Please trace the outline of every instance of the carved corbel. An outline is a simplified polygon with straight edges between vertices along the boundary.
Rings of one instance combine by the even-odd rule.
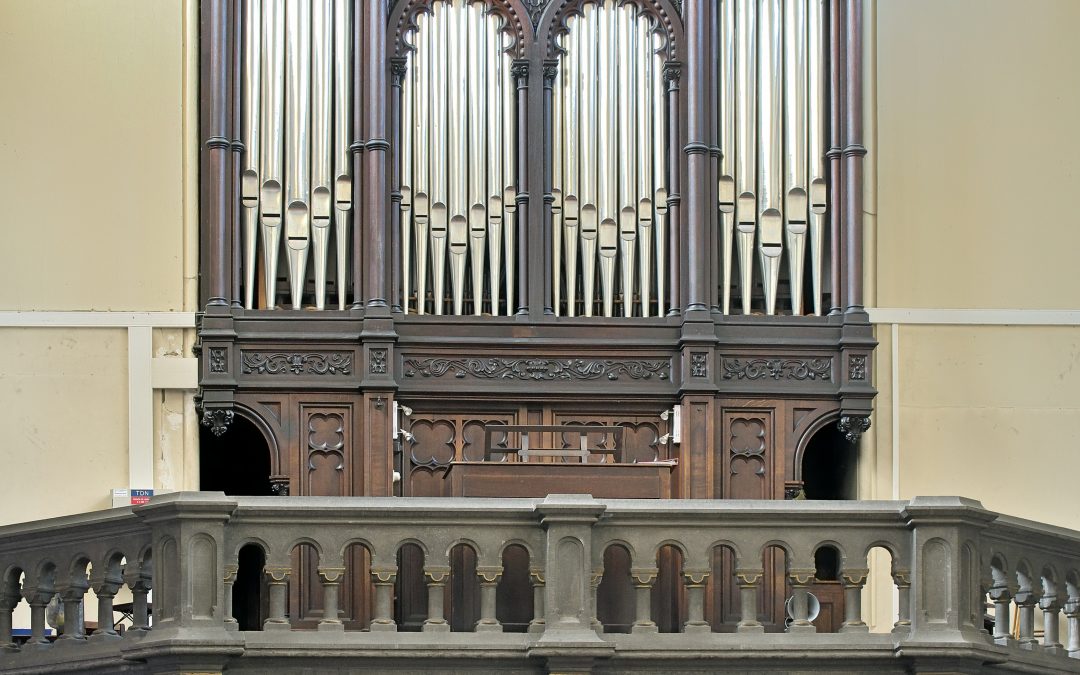
[[[857,443],[860,439],[862,434],[869,429],[871,424],[869,416],[846,415],[841,417],[837,425],[839,430],[850,443]]]

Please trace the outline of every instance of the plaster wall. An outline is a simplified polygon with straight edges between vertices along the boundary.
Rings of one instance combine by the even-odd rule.
[[[4,82],[5,102],[0,111],[0,197],[4,243],[0,250],[0,301],[1,309],[170,311],[183,309],[183,249],[182,122],[183,20],[181,0],[3,0],[0,4],[0,82]]]
[[[876,221],[872,284],[878,307],[936,308],[1067,309],[1076,307],[1080,283],[1073,256],[1080,245],[1080,223],[1067,198],[1080,171],[1080,90],[1070,86],[1080,51],[1068,28],[1080,21],[1080,4],[1070,0],[1043,0],[1033,3],[1004,0],[880,0],[876,3],[876,107],[869,140],[877,170],[876,199],[869,202]],[[1080,470],[1080,459],[1072,451],[1080,437],[1080,326],[924,326],[902,325],[897,332],[897,369],[892,367],[892,327],[879,326],[877,428],[876,494],[883,494],[898,452],[898,498],[924,494],[961,494],[981,500],[988,508],[1079,529],[1080,500],[1070,497],[1069,483]]]
[[[86,329],[77,331],[20,328],[0,330],[0,350],[9,357],[0,373],[0,445],[3,449],[6,488],[0,492],[0,525],[111,507],[110,489],[127,483],[127,336],[123,329]]]
[[[1074,0],[878,0],[877,4],[877,305],[883,307],[1010,308],[1072,309],[1080,292],[1080,279],[1075,272],[1075,252],[1080,246],[1080,220],[1072,198],[1080,171],[1080,87],[1075,87],[1075,66],[1080,60],[1080,42],[1074,39],[1073,29],[1080,21],[1080,4]]]

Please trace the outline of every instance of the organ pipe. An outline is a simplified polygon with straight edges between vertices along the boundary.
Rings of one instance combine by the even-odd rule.
[[[826,95],[825,16],[826,0],[721,0],[718,54],[721,78],[718,95],[719,133],[723,155],[720,174],[718,203],[721,240],[723,311],[729,314],[734,293],[741,298],[742,312],[749,315],[755,287],[753,248],[756,242],[760,266],[760,282],[766,314],[776,313],[782,268],[786,264],[792,314],[804,313],[807,250],[810,257],[809,282],[815,315],[822,312],[822,267],[826,204]],[[732,286],[733,254],[741,271],[736,285]]]
[[[555,165],[553,190],[559,207],[555,223],[561,223],[562,251],[555,264],[553,279],[557,291],[565,279],[565,303],[556,292],[556,303],[567,317],[577,314],[577,283],[580,278],[582,314],[590,318],[598,308],[603,317],[660,316],[664,311],[667,269],[667,142],[666,95],[663,77],[662,38],[657,34],[655,20],[633,3],[601,0],[584,4],[581,16],[570,17],[562,45],[564,51],[554,92],[553,112]]]
[[[292,30],[286,31],[285,67],[285,118],[285,228],[291,302],[294,309],[301,308],[301,298],[306,271],[307,257],[311,235],[310,187],[311,183],[311,78],[310,63],[311,41],[311,0],[286,0],[286,20]]]
[[[241,182],[243,255],[244,275],[244,305],[246,309],[254,309],[258,239],[260,159],[261,65],[261,31],[262,13],[260,0],[245,0],[242,10],[243,32],[242,36],[241,139],[245,149],[242,159]]]
[[[512,314],[514,242],[509,220],[515,210],[513,101],[515,95],[504,38],[503,19],[485,3],[462,0],[443,0],[432,3],[430,13],[417,16],[417,29],[407,37],[413,48],[408,55],[402,94],[402,144],[401,203],[402,241],[413,241],[400,249],[405,310],[425,314],[428,283],[430,279],[434,314],[483,314],[486,308],[496,315],[502,306],[502,278],[506,278],[506,313]]]
[[[339,310],[344,308],[346,257],[352,190],[349,149],[351,141],[350,77],[351,3],[347,0],[318,1],[304,0],[242,0],[240,89],[242,157],[240,195],[244,249],[242,258],[245,308],[255,309],[260,252],[263,264],[264,307],[275,308],[279,251],[284,230],[291,307],[301,308],[309,255],[314,257],[315,307],[325,309],[332,230],[336,236],[338,281],[336,289]]]

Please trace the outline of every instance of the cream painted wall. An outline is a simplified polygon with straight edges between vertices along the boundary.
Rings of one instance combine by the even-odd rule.
[[[126,484],[128,470],[127,443],[127,335],[123,329],[85,329],[77,331],[20,328],[0,330],[0,349],[7,357],[0,375],[0,448],[4,448],[5,489],[0,492],[0,525],[110,507],[109,489]]]
[[[1080,87],[1076,86],[1076,64],[1080,62],[1080,40],[1075,40],[1075,27],[1080,24],[1080,3],[1075,0],[877,0],[878,173],[877,304],[884,307],[1076,308],[1080,285],[1074,258],[1080,247],[1080,214],[1074,206],[1080,171]]]
[[[182,122],[183,25],[182,0],[0,0],[0,82],[4,83],[4,103],[0,108],[0,227],[5,239],[0,249],[0,309],[182,310],[183,246]]]
[[[904,326],[900,328],[900,402],[900,498],[908,498],[920,494],[960,494],[977,498],[990,509],[1080,530],[1080,499],[1075,492],[1075,479],[1080,470],[1080,358],[1080,327],[1022,327]]]

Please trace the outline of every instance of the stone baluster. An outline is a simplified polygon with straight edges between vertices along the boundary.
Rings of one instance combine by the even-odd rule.
[[[478,567],[477,572],[480,582],[480,590],[481,600],[480,617],[475,627],[475,632],[502,632],[503,628],[496,616],[496,599],[497,587],[502,575],[502,567]]]
[[[1039,599],[1033,589],[1027,588],[1016,593],[1015,598],[1019,622],[1019,647],[1026,649],[1034,649],[1037,645],[1037,641],[1034,636],[1034,611]]]
[[[131,591],[132,595],[132,626],[126,632],[137,635],[145,633],[150,630],[150,606],[148,600],[148,594],[152,587],[152,564],[147,561],[139,564],[129,564],[126,568],[124,574],[124,581]]]
[[[120,638],[114,628],[114,615],[113,606],[115,595],[123,584],[123,579],[118,568],[109,569],[104,566],[101,574],[95,569],[91,576],[91,585],[97,597],[98,605],[97,628],[89,640],[96,642]]]
[[[291,566],[283,565],[265,565],[264,572],[268,588],[268,616],[263,625],[263,630],[291,630],[291,625],[289,619],[286,615],[286,599],[288,582],[291,575]]]
[[[994,642],[1000,645],[1007,646],[1015,645],[1015,641],[1012,636],[1010,622],[1012,593],[1006,584],[992,586],[987,592],[994,604],[995,612],[995,617],[993,637]]]
[[[655,622],[651,620],[651,591],[659,572],[658,568],[635,568],[630,571],[636,590],[636,619],[631,629],[631,633],[655,633],[659,631]]]
[[[869,627],[862,619],[861,599],[863,587],[869,573],[868,568],[845,568],[840,575],[844,590],[845,619],[839,631],[843,633],[850,632],[860,632],[865,633],[869,632]]]
[[[13,651],[17,650],[12,634],[12,614],[14,609],[18,604],[21,598],[17,581],[11,584],[6,584],[0,591],[0,653]]]
[[[1057,585],[1051,580],[1043,579],[1043,594],[1038,604],[1043,613],[1043,640],[1042,644],[1045,651],[1057,654],[1065,653],[1063,646],[1059,641],[1060,634],[1059,629],[1059,615],[1062,605],[1057,594]]]
[[[447,632],[452,629],[444,617],[444,607],[445,589],[450,573],[449,567],[441,566],[425,566],[424,575],[426,579],[428,594],[428,616],[422,627],[422,632]]]
[[[687,620],[683,628],[683,633],[711,633],[711,628],[704,616],[704,603],[706,583],[710,573],[708,569],[686,569],[683,573],[684,584],[687,590]]]
[[[84,572],[77,574],[78,578],[73,578],[66,582],[58,585],[57,589],[64,606],[64,620],[62,632],[58,639],[62,642],[86,640],[83,606],[84,595],[90,586],[89,582]]]
[[[224,622],[226,630],[235,631],[239,629],[238,621],[233,614],[233,605],[234,585],[238,571],[238,564],[226,564],[224,568]]]
[[[809,587],[814,581],[816,577],[816,570],[812,565],[800,568],[792,567],[788,570],[788,575],[793,591],[793,599],[791,605],[792,620],[786,631],[790,633],[816,633],[816,628],[808,618],[808,601]]]
[[[55,593],[51,584],[40,584],[36,586],[29,586],[24,583],[23,590],[23,597],[30,606],[31,614],[31,635],[23,649],[47,649],[53,645],[45,635],[46,617],[46,608]]]
[[[371,632],[397,632],[397,626],[393,618],[393,592],[397,574],[397,568],[393,566],[378,566],[372,565],[371,572],[375,589],[375,598],[374,613],[370,628]]]
[[[763,574],[763,569],[738,568],[733,572],[740,591],[740,620],[737,625],[737,632],[744,633],[764,633],[764,627],[757,617],[758,606],[757,595]]]
[[[911,570],[903,568],[899,568],[894,565],[891,571],[893,580],[898,592],[898,615],[892,631],[894,633],[908,633],[911,628],[911,609],[910,604]]]
[[[1064,604],[1064,611],[1067,623],[1067,629],[1068,633],[1066,649],[1070,657],[1080,659],[1080,598],[1074,597],[1070,597],[1068,601]]]
[[[529,575],[533,591],[534,609],[534,618],[529,622],[528,631],[531,634],[543,633],[545,628],[545,578],[544,571],[539,568],[531,568]]]
[[[318,624],[318,631],[331,631],[344,632],[344,625],[339,616],[339,589],[346,569],[343,565],[329,566],[320,565],[317,570],[323,592],[323,617]]]
[[[590,623],[593,630],[598,634],[603,634],[603,626],[598,617],[598,589],[603,577],[604,569],[602,566],[592,569],[589,579],[589,593],[588,600]]]

